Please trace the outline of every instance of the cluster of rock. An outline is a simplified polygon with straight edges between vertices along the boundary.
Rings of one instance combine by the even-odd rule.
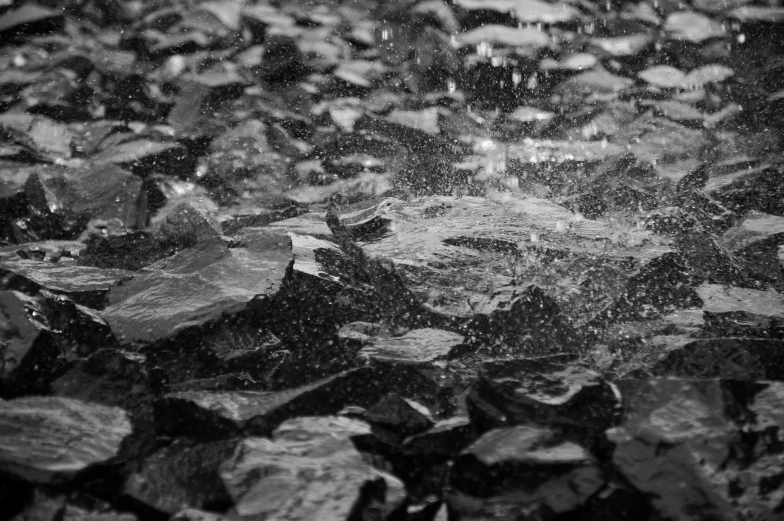
[[[0,277],[0,519],[46,521],[437,520],[776,519],[784,508],[784,196],[781,116],[784,43],[771,37],[784,21],[784,7],[741,0],[605,4],[504,0],[393,2],[120,2],[92,1],[0,6],[0,35],[9,42],[0,59]]]

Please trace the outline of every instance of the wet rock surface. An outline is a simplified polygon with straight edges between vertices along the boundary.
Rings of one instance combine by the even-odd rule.
[[[393,521],[674,519],[771,520],[781,518],[784,375],[784,8],[779,0],[694,0],[685,3],[504,0],[377,2],[372,0],[88,1],[0,1],[0,472],[0,520],[133,521],[389,520]]]

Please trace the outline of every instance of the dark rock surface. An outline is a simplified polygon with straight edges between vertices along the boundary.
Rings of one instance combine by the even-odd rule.
[[[781,400],[784,377],[784,8],[780,0],[597,1],[519,0],[176,0],[0,0],[0,521],[245,521],[692,520],[776,520],[784,509]]]

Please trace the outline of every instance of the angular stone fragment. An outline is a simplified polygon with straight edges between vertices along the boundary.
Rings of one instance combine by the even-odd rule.
[[[502,424],[511,425],[532,422],[565,428],[573,432],[584,433],[589,437],[597,431],[602,431],[618,421],[620,410],[620,396],[614,385],[606,381],[597,373],[580,364],[573,356],[557,355],[538,358],[488,361],[482,364],[478,380],[468,398],[469,412],[481,424]]]
[[[334,375],[296,388],[278,391],[186,391],[167,394],[155,404],[159,428],[164,432],[174,435],[203,438],[227,437],[241,433],[249,435],[267,435],[284,421],[297,416],[335,414],[350,404],[368,408],[390,392],[428,403],[434,402],[439,389],[435,388],[427,373],[421,374],[411,370],[365,367]]]
[[[433,197],[417,199],[407,203],[392,198],[344,209],[339,220],[365,256],[359,263],[391,263],[402,283],[425,308],[439,314],[467,319],[477,316],[514,313],[519,326],[513,339],[538,338],[566,334],[559,308],[576,320],[597,307],[596,298],[606,298],[608,284],[622,285],[629,275],[629,266],[642,266],[669,250],[668,241],[638,229],[630,230],[628,240],[619,241],[611,224],[579,218],[572,212],[551,202],[531,197],[524,198],[510,194],[497,194],[490,198],[462,197]],[[600,292],[592,289],[599,272],[604,289]]]
[[[784,217],[775,215],[771,215],[753,210],[749,212],[721,236],[720,243],[731,251],[739,251],[761,242],[766,241],[771,241],[777,244],[784,243]]]
[[[667,32],[670,39],[689,41],[693,43],[699,43],[712,38],[720,38],[726,36],[725,28],[719,23],[704,15],[690,11],[678,11],[669,15],[665,21],[663,28]]]
[[[784,497],[784,489],[778,477],[783,464],[780,446],[784,421],[780,407],[772,404],[780,402],[784,390],[779,382],[742,383],[689,379],[656,379],[647,381],[622,381],[619,385],[624,396],[625,418],[621,426],[607,431],[608,438],[616,445],[612,462],[634,486],[649,497],[653,506],[663,517],[687,520],[701,520],[707,517],[730,520],[774,518]]]
[[[180,203],[164,216],[156,216],[162,218],[157,232],[171,241],[192,242],[198,242],[220,236],[222,229],[216,219],[200,209],[188,203]]]
[[[91,465],[105,462],[116,456],[122,442],[131,432],[131,425],[125,412],[118,408],[82,402],[74,399],[54,397],[26,397],[0,402],[0,469],[30,481],[42,483],[59,482],[73,478],[77,473]]]
[[[458,0],[457,6],[468,11],[475,10],[491,10],[510,15],[514,18],[524,23],[541,23],[552,24],[574,20],[580,13],[573,7],[565,3],[553,3],[536,0]]]
[[[147,207],[139,204],[142,191],[142,180],[113,164],[104,164],[85,169],[72,169],[40,170],[29,178],[26,187],[29,203],[36,211],[43,213],[68,213],[83,216],[87,219],[97,219],[105,221],[116,219],[124,226],[129,229],[145,225]]]
[[[292,520],[313,521],[346,519],[354,512],[367,516],[367,509],[373,508],[379,519],[385,519],[403,501],[405,494],[402,483],[392,476],[370,467],[351,443],[350,438],[365,431],[366,425],[353,420],[322,417],[318,418],[303,418],[282,425],[272,438],[247,438],[240,443],[231,459],[222,466],[221,475],[235,503],[233,513],[238,516],[263,516],[268,520]]]
[[[121,270],[96,268],[27,260],[2,260],[0,264],[0,276],[8,277],[7,287],[34,291],[41,288],[57,293],[65,295],[75,302],[89,307],[101,309],[106,306],[106,298],[111,286],[122,280],[130,278],[132,272]]]
[[[405,399],[392,393],[385,396],[378,402],[364,412],[363,419],[372,425],[380,427],[386,431],[390,431],[402,439],[409,435],[417,434],[428,429],[434,425],[434,421],[430,412],[427,408],[411,400]]]
[[[412,436],[406,439],[402,445],[407,454],[419,454],[430,457],[434,456],[451,457],[456,453],[463,450],[477,435],[475,426],[467,416],[457,416],[436,423],[433,427],[426,431]]]
[[[369,345],[361,349],[358,354],[359,359],[372,360],[400,364],[420,364],[430,362],[438,358],[447,356],[454,347],[463,344],[463,335],[432,328],[425,328],[412,330],[400,337],[368,337]]]
[[[698,295],[703,302],[703,309],[708,312],[716,314],[723,313],[741,312],[784,320],[784,296],[774,291],[762,291],[715,284],[702,284],[696,290]]]
[[[276,293],[285,275],[285,271],[291,260],[290,240],[286,237],[275,233],[261,233],[244,248],[229,248],[218,238],[207,240],[150,266],[127,283],[112,288],[109,298],[109,305],[101,314],[123,343],[150,342],[170,335],[186,327],[204,323],[226,312],[239,310],[256,295],[271,295]]]
[[[39,392],[43,390],[46,383],[56,376],[57,359],[62,353],[45,319],[40,313],[39,303],[30,297],[14,291],[0,291],[0,393],[5,396],[27,391]]]
[[[121,513],[110,511],[91,512],[75,506],[67,505],[63,514],[62,521],[137,521],[137,516],[130,513]]]
[[[238,442],[230,440],[199,444],[184,442],[180,440],[158,451],[145,459],[140,469],[127,478],[123,488],[125,494],[161,512],[173,514],[187,507],[202,508],[227,502],[229,498],[217,470],[223,462],[230,457]]]
[[[775,328],[768,328],[768,334],[773,338],[720,338],[684,339],[670,343],[663,337],[652,338],[651,343],[662,342],[662,348],[666,350],[650,370],[654,375],[699,378],[724,378],[742,381],[771,380],[784,380],[784,341],[775,339],[781,337],[784,330],[784,324],[780,321]],[[757,324],[756,333],[765,326]],[[729,334],[736,332],[731,330]]]
[[[144,357],[113,349],[100,349],[81,362],[50,384],[53,395],[122,408],[129,413],[131,420],[136,428],[148,430],[152,427],[152,403],[155,391],[151,378],[144,366]]]
[[[446,500],[451,509],[470,519],[493,519],[501,513],[504,518],[514,519],[521,517],[546,520],[581,508],[605,483],[604,472],[589,452],[579,445],[561,439],[552,431],[543,427],[531,425],[520,425],[513,427],[497,429],[487,432],[462,452],[450,471]]]

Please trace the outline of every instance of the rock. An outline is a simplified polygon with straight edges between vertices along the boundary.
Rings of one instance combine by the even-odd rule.
[[[383,431],[388,431],[401,440],[408,436],[420,433],[432,427],[435,423],[430,412],[427,408],[411,400],[405,399],[395,394],[388,394],[364,412],[363,419],[375,427],[379,427]]]
[[[697,294],[703,302],[703,309],[708,312],[716,314],[723,313],[741,312],[784,320],[784,296],[776,292],[754,290],[715,284],[704,284],[697,288]]]
[[[66,505],[62,520],[65,521],[137,521],[138,517],[133,514],[129,513],[121,513],[110,511],[90,512],[81,508],[69,505]]]
[[[478,519],[507,518],[511,519],[520,516],[546,520],[568,512],[578,511],[605,483],[604,472],[589,452],[579,445],[560,439],[552,430],[534,425],[520,425],[487,432],[462,452],[450,470],[446,499],[451,510],[467,518]]]
[[[783,489],[773,476],[782,465],[780,452],[776,448],[783,419],[779,410],[771,405],[780,399],[782,388],[780,383],[764,382],[744,384],[714,380],[668,379],[655,379],[647,381],[627,381],[618,383],[624,396],[625,416],[623,424],[608,431],[608,437],[616,446],[613,456],[614,464],[633,486],[648,496],[654,508],[664,517],[684,519],[704,519],[706,515],[721,519],[743,519],[772,517],[784,494]]]
[[[718,165],[710,171],[709,177],[703,187],[704,192],[711,196],[731,210],[739,214],[743,214],[750,210],[754,210],[774,215],[784,215],[784,206],[781,202],[781,196],[784,191],[777,182],[781,174],[781,166],[768,163],[762,163],[751,168],[744,164],[732,165]]]
[[[52,293],[45,290],[39,290],[39,297],[44,299],[43,306],[40,311],[45,317],[52,330],[56,332],[56,337],[61,348],[79,356],[87,356],[98,348],[117,347],[118,343],[108,324],[94,310],[76,303],[64,296]]]
[[[354,511],[367,516],[371,508],[380,519],[386,519],[402,502],[405,495],[403,484],[390,475],[374,469],[365,463],[350,441],[350,437],[367,432],[367,426],[357,421],[340,418],[321,417],[317,418],[302,418],[282,425],[271,438],[247,438],[240,442],[232,458],[222,466],[221,475],[235,503],[233,511],[235,515],[248,517],[262,515],[269,520],[333,520],[346,519]]]
[[[665,20],[663,28],[668,33],[668,37],[672,39],[681,40],[695,43],[699,43],[712,38],[720,38],[725,36],[726,32],[722,25],[704,15],[689,11],[681,11],[670,14]]]
[[[97,309],[101,309],[105,306],[110,287],[123,280],[130,278],[133,272],[111,269],[101,269],[89,267],[27,260],[0,260],[0,277],[5,277],[5,288],[14,289],[29,292],[34,292],[42,288],[57,294],[62,294],[78,304]]]
[[[685,339],[681,342],[669,344],[665,341],[661,347],[665,350],[651,369],[652,374],[659,376],[674,376],[684,378],[724,378],[742,381],[771,380],[784,380],[784,372],[782,368],[784,361],[784,341],[776,340],[784,329],[782,323],[778,321],[778,326],[768,334],[774,338],[719,338]],[[737,333],[729,330],[728,334]],[[657,342],[656,337],[650,342]],[[748,326],[748,320],[743,325]]]
[[[74,399],[54,397],[28,397],[0,402],[0,433],[0,469],[32,482],[46,483],[67,481],[89,466],[106,462],[116,456],[122,442],[131,432],[131,425],[125,412],[118,408],[82,402]]]
[[[755,210],[751,210],[739,220],[728,230],[723,234],[720,240],[721,245],[734,252],[743,250],[762,242],[768,243],[773,242],[777,247],[779,243],[784,243],[784,217],[766,214]]]
[[[450,458],[456,453],[460,452],[472,441],[477,437],[477,427],[466,416],[457,416],[444,420],[438,421],[428,430],[411,436],[404,441],[403,448],[407,454],[413,454],[422,457],[435,457]]]
[[[562,104],[572,107],[580,106],[584,103],[594,103],[598,101],[611,100],[618,96],[618,94],[633,85],[633,80],[613,74],[600,66],[592,70],[583,72],[571,77],[560,84],[552,92],[559,97]]]
[[[363,348],[357,353],[360,359],[400,364],[411,364],[415,365],[430,362],[447,356],[453,348],[463,343],[463,336],[455,333],[431,328],[413,330],[399,337],[382,336],[378,338],[368,336],[366,342],[370,344]]]
[[[576,8],[564,3],[552,3],[534,0],[458,0],[457,6],[468,11],[477,10],[491,10],[506,14],[511,13],[513,18],[522,23],[537,23],[554,24],[571,21],[577,18],[579,13]]]
[[[255,295],[274,295],[282,282],[287,266],[291,261],[290,240],[284,236],[274,233],[261,233],[244,248],[229,248],[219,239],[209,239],[150,266],[122,285],[113,287],[109,296],[109,306],[100,313],[123,343],[150,342],[170,335],[189,326],[198,325],[219,317],[222,313],[241,310]]]
[[[475,46],[482,43],[500,46],[519,47],[529,47],[535,49],[546,47],[551,43],[549,36],[544,32],[531,28],[513,28],[501,25],[486,25],[463,33],[458,38],[458,44],[460,47]]]
[[[65,507],[67,497],[61,493],[53,493],[37,487],[33,492],[30,502],[24,510],[12,518],[8,517],[13,521],[25,521],[29,520],[36,521],[55,521],[62,513]]]
[[[173,142],[134,136],[127,140],[110,147],[105,148],[91,158],[92,164],[97,166],[118,165],[143,178],[147,177],[153,173],[161,173],[176,176],[184,172],[194,171],[195,159],[182,144]]]
[[[222,230],[221,226],[217,220],[202,210],[188,203],[180,203],[164,215],[155,216],[159,223],[158,233],[163,236],[165,242],[195,243],[220,237]]]
[[[170,518],[170,521],[225,521],[226,519],[222,515],[214,513],[203,511],[196,509],[187,508],[179,512]]]
[[[61,351],[44,317],[35,310],[41,311],[38,302],[20,293],[12,291],[0,291],[0,336],[3,348],[0,352],[0,393],[5,397],[26,392],[40,392],[44,390],[47,383],[57,376],[61,363],[57,360],[61,355]]]
[[[156,391],[150,375],[144,365],[144,357],[114,349],[100,349],[51,383],[51,391],[56,396],[71,398],[86,402],[121,408],[127,412],[134,427],[135,435],[144,433],[153,427],[152,404]]]
[[[185,508],[207,508],[228,503],[229,497],[218,472],[220,465],[231,456],[238,442],[229,440],[195,444],[179,440],[147,457],[142,463],[140,469],[128,477],[123,487],[123,493],[161,512],[173,515]]]
[[[113,164],[106,164],[84,169],[42,169],[30,176],[26,188],[29,203],[34,210],[42,214],[72,214],[85,220],[94,219],[106,221],[116,220],[129,229],[143,226],[147,218],[147,209],[145,204],[140,204],[142,191],[142,180]]]
[[[261,77],[265,80],[271,82],[289,82],[297,79],[304,74],[304,59],[296,41],[285,29],[274,34],[268,34],[260,68]]]
[[[531,422],[564,429],[588,440],[618,422],[620,410],[620,395],[614,385],[604,380],[600,375],[581,364],[573,356],[555,355],[546,357],[511,360],[499,360],[484,362],[481,366],[478,380],[467,399],[471,416],[482,425],[512,425]]]
[[[589,265],[598,273],[610,271],[614,274],[601,280],[606,284],[622,284],[629,274],[618,270],[612,258],[635,259],[633,266],[642,266],[668,251],[667,241],[638,230],[629,230],[628,241],[613,240],[614,229],[608,224],[584,219],[551,202],[531,197],[524,198],[508,194],[497,194],[490,198],[427,197],[405,203],[391,198],[377,203],[368,203],[343,210],[339,219],[363,253],[360,264],[376,266],[380,274],[389,262],[404,286],[424,308],[440,315],[456,317],[469,323],[473,318],[477,337],[497,341],[500,335],[514,346],[543,349],[553,338],[560,336],[564,347],[571,332],[561,313],[568,313],[576,320],[596,305],[587,294],[598,295],[590,289]],[[527,275],[545,264],[565,282],[555,285]],[[502,322],[506,332],[499,332],[483,326]],[[424,327],[435,327],[434,321]]]
[[[638,34],[599,38],[592,38],[590,41],[591,44],[610,56],[620,57],[633,56],[639,53],[648,47],[654,41],[650,35],[643,33]]]
[[[682,85],[686,78],[686,74],[679,70],[671,66],[665,65],[658,65],[646,69],[637,74],[638,76],[652,86],[664,88],[676,88]]]
[[[64,18],[63,13],[52,10],[42,6],[30,3],[23,5],[5,12],[0,17],[0,33],[5,37],[13,37],[18,35],[42,33],[44,34],[55,31],[63,26],[64,22]]]
[[[296,388],[279,391],[185,391],[168,394],[155,403],[156,415],[161,430],[171,435],[185,436],[210,439],[232,436],[242,433],[248,435],[267,435],[284,421],[298,416],[335,414],[350,405],[365,407],[373,405],[390,392],[427,403],[434,403],[440,390],[428,372],[419,373],[409,369],[391,370],[384,368],[365,367],[344,372]]]

